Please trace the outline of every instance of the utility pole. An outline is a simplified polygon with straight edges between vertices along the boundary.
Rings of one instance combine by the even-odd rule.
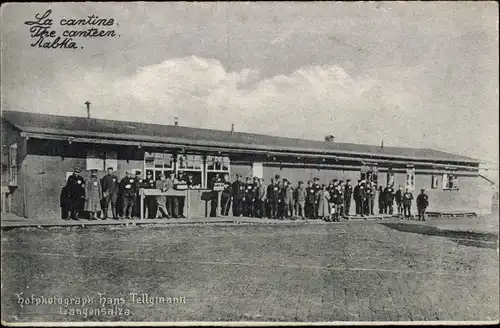
[[[90,107],[91,103],[88,101],[86,101],[85,104],[87,108],[87,118],[90,119]]]

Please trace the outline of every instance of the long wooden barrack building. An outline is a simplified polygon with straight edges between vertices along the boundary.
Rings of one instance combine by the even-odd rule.
[[[52,218],[60,216],[59,199],[60,191],[68,176],[76,166],[84,170],[98,169],[100,176],[104,175],[107,167],[114,167],[120,179],[127,170],[151,171],[156,179],[162,173],[182,171],[192,176],[193,188],[190,192],[190,206],[192,215],[205,215],[207,211],[207,194],[214,174],[229,174],[232,181],[237,173],[245,177],[257,176],[263,178],[265,185],[277,174],[292,181],[294,187],[299,180],[306,182],[316,176],[325,184],[334,179],[351,179],[354,185],[359,178],[373,180],[380,186],[384,186],[389,182],[409,188],[417,193],[421,188],[425,188],[430,197],[430,211],[477,211],[491,208],[492,190],[490,183],[479,176],[479,160],[435,150],[397,147],[390,147],[334,142],[332,137],[319,141],[278,137],[266,135],[194,128],[176,125],[163,125],[79,117],[50,115],[11,111],[3,111],[2,116],[2,189],[8,200],[8,210],[26,218]]]

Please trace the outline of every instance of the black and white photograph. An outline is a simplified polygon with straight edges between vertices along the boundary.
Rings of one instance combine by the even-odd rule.
[[[1,323],[7,326],[53,326],[328,325],[437,325],[499,324],[499,3],[492,1],[236,2],[10,2],[0,6],[1,116]]]

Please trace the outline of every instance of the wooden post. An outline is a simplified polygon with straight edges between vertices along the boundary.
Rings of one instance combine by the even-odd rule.
[[[144,212],[144,189],[141,188],[140,191],[140,219],[142,220],[144,215],[143,210]]]
[[[189,187],[186,191],[186,202],[185,200],[186,206],[186,219],[189,219],[190,213],[190,208],[189,204],[190,200],[189,193],[190,195],[189,191]]]
[[[218,206],[216,215],[218,216],[216,217],[221,217],[222,215],[222,210],[221,197],[222,191],[218,191],[217,194],[218,199],[217,202]]]

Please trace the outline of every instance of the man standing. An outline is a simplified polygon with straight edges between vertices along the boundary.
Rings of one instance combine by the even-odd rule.
[[[252,181],[250,177],[246,177],[245,189],[244,200],[244,216],[248,217],[252,217],[253,213],[254,202],[255,196],[255,185]]]
[[[393,213],[393,206],[395,193],[394,189],[392,185],[388,185],[384,190],[385,198],[385,209],[384,213],[392,215]]]
[[[85,209],[89,214],[89,220],[97,220],[96,216],[96,212],[100,212],[101,206],[102,192],[101,185],[100,181],[97,176],[97,169],[91,169],[91,175],[85,185]]]
[[[190,185],[189,181],[183,171],[178,173],[178,177],[174,182],[174,186],[184,185],[183,189],[189,189]],[[177,200],[179,216],[179,218],[187,218],[184,216],[184,212],[185,202],[186,200],[184,196],[178,196],[180,197],[175,197]]]
[[[245,192],[245,186],[243,182],[239,180],[241,176],[238,174],[236,174],[236,181],[233,182],[232,186],[233,212],[233,216],[238,217],[242,216],[242,204]]]
[[[137,189],[137,184],[130,171],[126,171],[126,175],[120,182],[119,189],[122,196],[122,201],[123,207],[121,219],[125,218],[130,219],[132,218],[132,211],[136,201]]]
[[[365,190],[366,194],[365,208],[366,210],[365,212],[369,215],[374,215],[373,211],[373,207],[375,195],[375,192],[371,182],[367,182]]]
[[[427,209],[429,203],[428,199],[428,195],[425,194],[425,189],[421,189],[421,193],[418,195],[416,200],[418,213],[419,220],[424,221],[426,221],[425,216],[426,218],[426,207]]]
[[[255,194],[254,211],[253,216],[255,217],[262,218],[264,215],[265,200],[266,192],[265,188],[259,178],[255,177],[254,179],[256,182]]]
[[[102,185],[104,200],[103,215],[103,219],[107,219],[108,209],[111,202],[112,215],[113,219],[117,219],[116,205],[119,189],[119,184],[118,179],[113,173],[113,167],[108,167],[107,172],[102,181]]]
[[[396,190],[395,196],[396,204],[397,202],[398,215],[403,215],[403,210],[402,206],[403,198],[403,191],[401,186],[400,184],[397,192]]]
[[[306,198],[305,209],[305,217],[308,219],[313,219],[314,217],[314,211],[315,193],[315,189],[312,181],[308,180],[308,185],[306,189],[307,194]]]
[[[147,208],[147,218],[151,218],[151,219],[156,217],[157,209],[157,203],[156,196],[145,196],[144,201],[145,205],[144,212],[145,213]],[[142,184],[142,188],[147,189],[156,189],[155,182],[153,178],[151,170],[146,172],[146,177],[143,181]]]
[[[353,191],[353,196],[355,203],[355,211],[356,215],[360,215],[361,213],[361,207],[360,202],[361,204],[360,195],[361,180],[358,180],[358,182]]]
[[[68,213],[72,213],[74,206],[73,202],[74,202],[72,198],[69,190],[68,183],[66,183],[66,185],[61,189],[60,198],[61,215],[61,219],[65,220],[65,221],[69,219]]]
[[[72,197],[74,206],[70,217],[74,220],[78,220],[78,216],[80,215],[84,208],[85,200],[85,181],[80,174],[80,169],[74,167],[73,174],[68,177],[67,183],[71,197]]]
[[[296,209],[296,214],[304,220],[305,220],[305,207],[307,195],[307,191],[304,185],[303,181],[299,181],[298,186],[295,191]]]
[[[167,196],[160,195],[156,197],[156,201],[157,205],[155,207],[155,211],[150,218],[156,218],[158,210],[159,210],[163,218],[170,219],[170,214],[167,208]],[[161,192],[165,192],[172,189],[173,185],[172,181],[166,179],[165,174],[162,173],[160,176],[160,180],[155,181],[155,188],[161,191]]]
[[[143,180],[141,176],[142,172],[140,170],[136,170],[135,172],[135,176],[134,178],[136,182],[137,189],[134,207],[133,206],[132,215],[135,217],[140,217],[140,204],[139,189],[144,188],[143,184]]]
[[[322,196],[322,187],[319,183],[319,178],[315,177],[313,178],[314,192],[314,204],[313,215],[313,219],[318,219],[319,217],[318,215],[319,211],[320,199]]]
[[[275,180],[276,179],[271,178],[271,183],[267,188],[267,198],[269,205],[269,210],[268,217],[271,219],[276,219],[278,214],[279,194],[280,194],[279,189],[279,187]]]
[[[412,194],[407,187],[406,190],[404,194],[403,195],[403,204],[404,216],[409,219],[411,216],[411,204],[413,199],[413,195]]]
[[[209,186],[212,189],[210,195],[210,217],[216,217],[219,204],[218,205],[219,197],[219,191],[215,190],[214,191],[215,184],[223,182],[218,173],[212,178],[212,179]]]
[[[222,216],[228,216],[229,214],[230,205],[231,197],[231,184],[229,180],[229,175],[225,173],[223,182],[224,184],[224,189],[221,196],[221,204],[222,208],[221,213]]]
[[[366,212],[367,206],[365,207],[367,199],[366,189],[365,186],[365,182],[363,181],[361,181],[359,187],[359,204],[361,217],[364,217],[367,212],[367,210]]]
[[[292,218],[293,216],[293,195],[294,191],[289,182],[287,179],[283,179],[283,188],[282,193],[283,197],[282,198],[283,203],[282,206],[283,206],[282,217],[287,218]]]
[[[351,200],[353,192],[353,188],[351,184],[350,186],[350,179],[347,179],[344,188],[344,213],[346,217],[349,217],[350,215],[350,210]]]

